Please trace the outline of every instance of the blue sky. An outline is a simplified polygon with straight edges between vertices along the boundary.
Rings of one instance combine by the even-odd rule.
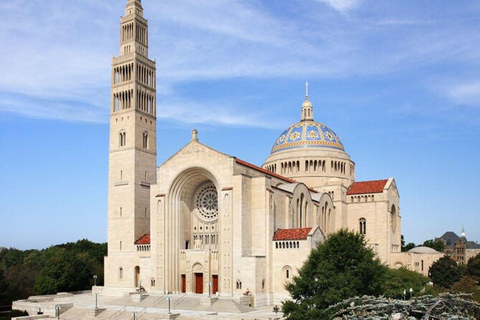
[[[464,225],[469,240],[480,241],[480,205],[478,199],[480,126],[480,2],[467,1],[293,0],[264,1],[204,0],[144,0],[143,4],[150,28],[150,57],[157,60],[158,161],[159,165],[190,140],[190,130],[198,128],[200,141],[221,151],[258,165],[262,164],[279,134],[288,126],[299,120],[305,81],[309,81],[315,119],[329,126],[341,137],[347,151],[356,163],[357,181],[395,177],[401,197],[402,232],[408,242],[420,243],[450,230],[459,233]],[[119,17],[124,14],[125,0],[12,0],[0,2],[0,41],[2,48],[0,87],[0,212],[1,223],[0,247],[41,248],[54,244],[86,238],[106,242],[107,224],[108,130],[111,57],[119,52]]]

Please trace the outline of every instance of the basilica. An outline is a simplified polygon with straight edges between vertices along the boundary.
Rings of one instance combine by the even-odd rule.
[[[342,227],[365,235],[369,245],[384,264],[395,266],[400,263],[394,257],[401,252],[401,221],[398,190],[394,178],[370,181],[355,181],[356,164],[349,156],[339,136],[323,123],[315,121],[314,108],[308,97],[308,83],[305,97],[298,100],[299,117],[274,141],[265,163],[259,166],[222,152],[202,143],[197,131],[193,130],[186,144],[157,168],[156,117],[156,62],[149,58],[148,27],[140,0],[128,0],[125,14],[120,21],[120,54],[112,59],[109,160],[108,233],[108,255],[105,259],[105,292],[128,293],[140,288],[152,293],[168,293],[206,294],[240,300],[248,297],[255,306],[274,304],[288,297],[284,286],[297,272],[313,248]]]

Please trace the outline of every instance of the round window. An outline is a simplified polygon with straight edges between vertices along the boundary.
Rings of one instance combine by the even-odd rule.
[[[218,197],[216,189],[214,185],[209,185],[202,189],[198,194],[196,200],[196,206],[198,210],[200,217],[206,220],[211,221],[216,219],[218,215]]]

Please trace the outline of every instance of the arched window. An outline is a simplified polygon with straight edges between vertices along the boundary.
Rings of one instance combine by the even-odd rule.
[[[360,220],[359,218],[359,230],[360,234],[366,234],[366,220],[365,218],[361,218]]]
[[[145,132],[143,134],[143,148],[148,148],[148,134],[149,133]]]
[[[292,275],[292,271],[291,267],[287,265],[288,266],[284,266],[282,270],[282,276],[284,281],[289,281],[291,279]]]
[[[122,280],[123,278],[123,269],[121,266],[119,269],[119,279]]]
[[[391,227],[392,231],[395,231],[396,229],[396,220],[397,222],[396,215],[396,210],[395,205],[392,204],[391,211],[390,216],[391,214]]]
[[[299,215],[299,223],[298,227],[301,228],[304,226],[304,216],[303,218],[304,213],[303,202],[304,198],[304,194],[302,192],[300,199],[300,203],[299,210],[300,208]]]
[[[126,146],[126,132],[122,131],[119,134],[119,143],[120,147]]]
[[[242,284],[241,280],[238,279],[236,282],[236,289],[242,289]]]

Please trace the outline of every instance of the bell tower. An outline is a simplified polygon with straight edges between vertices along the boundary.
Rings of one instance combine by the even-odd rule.
[[[148,23],[143,16],[143,8],[140,0],[127,0],[125,15],[120,20],[120,56],[112,58],[110,121],[109,166],[108,223],[108,256],[105,262],[105,286],[132,287],[138,286],[138,275],[136,270],[140,264],[135,243],[141,237],[150,232],[150,184],[156,183],[156,63],[148,58]]]

